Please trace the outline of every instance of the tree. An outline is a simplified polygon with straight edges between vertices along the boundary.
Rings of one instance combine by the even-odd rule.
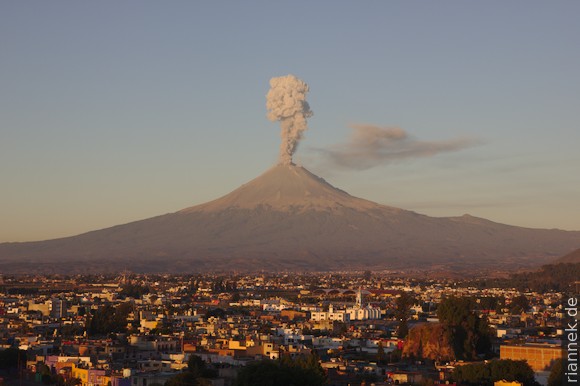
[[[460,359],[476,359],[479,354],[484,354],[488,352],[491,346],[491,333],[486,320],[478,317],[472,310],[474,306],[473,300],[469,298],[461,298],[452,296],[443,300],[440,304],[437,310],[438,317],[440,321],[448,330],[449,338],[452,343],[456,357]]]
[[[312,359],[305,358],[294,360],[285,354],[279,361],[265,360],[243,367],[238,374],[236,386],[291,386],[295,385],[308,386],[319,386],[324,384],[326,379],[324,375],[323,371],[318,362],[316,362],[317,369],[312,368],[314,363]]]
[[[189,356],[187,370],[174,376],[165,382],[165,386],[203,386],[208,384],[207,379],[217,377],[217,372],[212,369],[208,369],[206,364],[201,357],[194,355]]]
[[[174,376],[169,379],[165,382],[165,386],[198,386],[197,379],[191,372],[185,371]]]
[[[124,285],[123,285],[122,289],[119,294],[122,298],[130,297],[133,298],[137,299],[141,298],[144,294],[148,294],[150,291],[149,287],[140,285],[138,284],[128,283]]]
[[[346,323],[338,321],[333,321],[333,329],[332,333],[335,335],[342,336],[348,331],[348,327]]]
[[[0,370],[7,370],[16,369],[19,365],[25,367],[26,365],[26,352],[22,350],[15,348],[11,347],[11,348],[0,350]]]
[[[411,307],[415,304],[416,300],[410,295],[404,292],[396,299],[395,317],[398,322],[397,329],[397,336],[402,339],[407,336],[409,331],[407,322],[410,316]]]
[[[40,374],[40,378],[41,382],[45,385],[48,385],[56,383],[56,379],[53,379],[51,370],[49,366],[42,362],[37,362],[36,367],[36,374]]]
[[[320,364],[320,359],[316,351],[312,350],[311,353],[304,358],[304,363],[303,368],[311,371],[318,375],[322,380],[326,380],[326,374],[321,365]]]
[[[510,312],[513,314],[521,314],[522,312],[526,312],[529,308],[529,302],[526,296],[522,294],[512,299],[512,301],[510,305]]]
[[[455,326],[459,325],[465,321],[472,313],[473,304],[472,300],[468,298],[451,296],[443,300],[439,305],[437,309],[437,315],[440,321],[446,325]]]
[[[388,355],[387,359],[389,363],[393,362],[397,362],[401,360],[402,358],[402,350],[398,348],[394,349],[396,350],[391,351],[386,355]]]
[[[405,339],[408,335],[409,331],[408,323],[407,320],[400,320],[397,326],[396,331],[396,336],[401,339]]]
[[[485,296],[477,299],[477,303],[475,305],[476,309],[481,310],[495,310],[499,312],[505,305],[505,297],[501,296]]]
[[[88,318],[87,323],[87,330],[89,335],[105,335],[116,332],[125,332],[127,328],[127,315],[131,312],[133,307],[130,302],[126,302],[115,307],[111,304],[107,304],[95,311],[93,315]]]
[[[78,335],[82,335],[84,331],[84,327],[81,325],[66,324],[61,327],[60,331],[60,335],[64,338],[73,338]]]
[[[385,363],[386,357],[386,353],[383,346],[382,342],[380,342],[378,343],[377,354],[377,361],[380,365],[381,364]]]
[[[206,316],[208,318],[213,316],[214,317],[224,319],[226,316],[226,311],[223,309],[218,307],[207,311]]]
[[[564,376],[564,366],[563,359],[559,357],[553,364],[548,380],[548,386],[559,386],[563,384]]]
[[[82,384],[82,381],[78,378],[71,378],[65,382],[65,386],[78,386]]]
[[[190,355],[188,362],[188,372],[192,374],[197,378],[215,378],[217,375],[213,369],[208,369],[206,364],[200,356],[194,355]]]
[[[476,363],[456,367],[452,374],[453,381],[475,385],[491,386],[496,381],[503,380],[510,381],[517,381],[522,383],[526,386],[539,386],[534,377],[534,372],[526,361],[520,361],[504,359],[490,361],[486,363]]]
[[[411,329],[403,347],[403,357],[421,359],[428,359],[436,361],[443,361],[452,360],[456,358],[455,352],[451,340],[451,334],[449,334],[449,328],[440,323],[419,323]]]

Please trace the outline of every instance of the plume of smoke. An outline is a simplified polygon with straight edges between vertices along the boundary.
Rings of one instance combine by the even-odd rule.
[[[458,138],[449,140],[433,141],[423,141],[409,136],[405,130],[397,127],[382,127],[364,124],[352,125],[353,132],[349,141],[324,149],[318,149],[328,162],[339,167],[360,170],[368,169],[382,164],[386,164],[400,160],[435,156],[441,153],[457,151],[482,143],[474,138]]]
[[[308,84],[293,75],[286,75],[288,76],[275,77],[270,80],[270,89],[266,96],[267,118],[272,121],[280,121],[282,142],[280,148],[279,164],[288,165],[292,163],[292,156],[295,151],[304,131],[308,128],[306,119],[314,115],[306,99],[306,95],[309,90]]]

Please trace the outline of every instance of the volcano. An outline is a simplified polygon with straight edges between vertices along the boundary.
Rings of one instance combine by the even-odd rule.
[[[569,253],[562,257],[557,260],[558,263],[574,263],[572,264],[580,263],[580,248]]]
[[[354,197],[330,184],[301,167],[291,164],[275,166],[260,176],[219,199],[176,212],[71,237],[44,241],[0,244],[0,261],[3,272],[87,272],[108,272],[128,269],[137,272],[189,272],[219,270],[319,270],[413,268],[445,267],[462,270],[479,268],[532,266],[542,264],[580,246],[580,231],[531,229],[505,225],[467,215],[459,217],[436,218]]]

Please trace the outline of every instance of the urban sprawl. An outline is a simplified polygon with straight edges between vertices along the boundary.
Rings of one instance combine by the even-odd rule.
[[[514,385],[549,385],[556,369],[571,382],[577,382],[577,371],[564,365],[578,363],[577,346],[566,346],[567,326],[575,326],[573,322],[564,323],[573,301],[563,302],[563,294],[558,292],[527,292],[509,288],[485,288],[466,281],[404,278],[396,272],[366,272],[164,275],[157,274],[10,276],[0,276],[0,384],[24,386],[33,385],[130,386],[249,385],[284,384],[283,377],[291,377],[296,385],[477,384]]]

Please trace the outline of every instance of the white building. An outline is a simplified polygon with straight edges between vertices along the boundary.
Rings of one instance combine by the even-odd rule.
[[[331,304],[328,311],[315,311],[311,312],[311,320],[314,321],[326,321],[324,320],[335,321],[346,322],[350,321],[350,314],[343,310],[334,311],[333,305]]]
[[[356,300],[356,305],[351,308],[347,308],[346,312],[349,314],[349,320],[364,320],[381,319],[381,309],[372,307],[370,305],[365,307],[363,306],[362,291],[359,289],[357,293]]]
[[[311,321],[326,321],[324,320],[347,322],[355,320],[365,320],[380,319],[382,313],[380,309],[369,306],[363,307],[362,290],[359,289],[357,293],[355,306],[342,310],[334,311],[332,303],[329,307],[329,312],[321,311],[311,311]]]

